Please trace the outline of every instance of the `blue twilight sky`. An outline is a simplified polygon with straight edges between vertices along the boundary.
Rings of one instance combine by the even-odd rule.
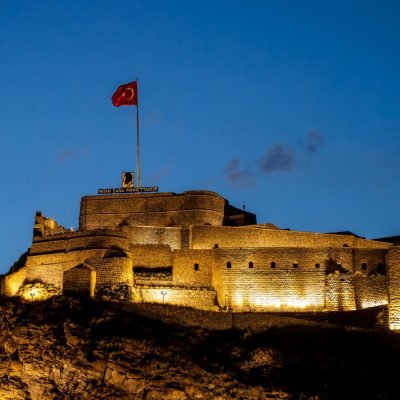
[[[80,196],[96,194],[99,187],[119,187],[121,171],[135,169],[135,107],[113,107],[109,99],[119,84],[140,78],[142,185],[159,185],[161,191],[181,192],[192,189],[215,190],[240,208],[245,200],[247,210],[255,212],[260,223],[271,222],[283,228],[329,232],[347,229],[370,238],[400,234],[399,200],[400,134],[400,2],[395,0],[321,1],[250,0],[176,1],[8,1],[0,2],[0,111],[2,214],[0,272],[4,272],[30,244],[35,210],[40,210],[66,227],[77,227]]]

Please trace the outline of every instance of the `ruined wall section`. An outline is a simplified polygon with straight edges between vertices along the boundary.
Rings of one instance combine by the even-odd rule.
[[[224,218],[225,199],[216,193],[207,191],[189,191],[179,195],[172,193],[117,195],[85,196],[81,199],[80,218],[80,230],[89,230],[102,228],[115,229],[124,226],[134,225],[153,226],[173,226],[188,227],[192,224],[199,224],[222,225]]]
[[[389,298],[389,304],[388,308],[389,314],[389,325],[390,329],[400,331],[400,246],[394,246],[389,249],[387,258],[388,276]]]
[[[356,308],[361,309],[383,305],[388,303],[388,295],[386,261],[387,250],[355,249],[353,263],[354,261],[354,284]]]
[[[33,233],[33,237],[40,237],[54,235],[62,233],[70,232],[62,226],[57,223],[54,219],[45,217],[40,211],[36,211]]]
[[[273,247],[314,247],[316,248],[331,247],[337,248],[346,247],[388,249],[389,243],[360,239],[350,235],[340,235],[272,229],[254,226],[240,227],[193,226],[190,230],[190,244],[192,249],[210,249],[216,246],[224,248],[247,248],[262,247],[266,248]]]
[[[340,269],[335,272],[327,275],[326,280],[326,311],[350,311],[356,309],[354,283],[353,274],[340,272]]]

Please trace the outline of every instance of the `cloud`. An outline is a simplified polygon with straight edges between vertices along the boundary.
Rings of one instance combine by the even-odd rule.
[[[312,156],[312,154],[317,153],[324,144],[324,139],[322,135],[315,131],[311,131],[297,140],[292,147],[288,145],[279,143],[275,143],[266,149],[264,155],[248,168],[245,169],[241,167],[240,160],[236,158],[231,159],[227,164],[225,168],[225,176],[228,182],[232,184],[241,184],[246,183],[254,186],[256,182],[256,178],[260,175],[269,174],[279,172],[289,172],[301,167],[306,158]],[[255,169],[255,173],[251,172]]]
[[[287,146],[280,144],[275,144],[268,150],[267,150],[263,158],[259,159],[256,163],[258,170],[262,173],[267,174],[272,172],[281,171],[288,171],[293,170],[296,166],[296,158],[295,151],[291,148]]]
[[[66,148],[59,152],[57,156],[57,161],[59,164],[63,164],[70,161],[74,159],[83,158],[87,156],[89,152],[87,148],[83,148],[77,149]]]
[[[57,161],[62,164],[71,159],[77,156],[77,152],[71,149],[64,149],[59,153],[57,157]]]
[[[317,152],[324,143],[324,139],[318,132],[312,131],[307,134],[305,138],[305,142],[306,148],[309,153],[313,153]]]
[[[244,169],[242,168],[238,159],[231,159],[227,164],[224,170],[225,176],[229,183],[233,185],[238,185],[253,186],[255,182],[254,181],[254,174],[248,169]]]

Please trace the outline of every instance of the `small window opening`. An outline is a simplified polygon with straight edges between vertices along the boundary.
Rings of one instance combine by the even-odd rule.
[[[249,263],[249,268],[253,268],[254,266],[253,262],[251,260]]]
[[[367,268],[367,264],[366,263],[362,263],[361,268],[363,269],[361,270],[366,270]]]
[[[298,263],[293,263],[293,268],[298,268]]]
[[[318,263],[316,263],[315,266],[315,268],[320,268],[320,264]]]
[[[274,262],[275,261],[271,262],[271,268],[275,268],[276,267],[276,263]]]
[[[214,244],[214,248],[218,248],[220,246],[218,244]]]
[[[226,265],[228,267],[226,268],[231,268],[231,266],[232,266],[230,261],[228,261]]]
[[[199,265],[200,264],[196,263],[194,265],[194,270],[197,271],[199,270]]]

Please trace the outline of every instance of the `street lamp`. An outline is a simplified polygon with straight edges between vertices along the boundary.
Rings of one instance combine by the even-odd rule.
[[[165,292],[163,291],[161,291],[161,295],[163,296],[163,306],[164,304],[165,300],[164,302],[165,297],[167,294],[166,290]]]

